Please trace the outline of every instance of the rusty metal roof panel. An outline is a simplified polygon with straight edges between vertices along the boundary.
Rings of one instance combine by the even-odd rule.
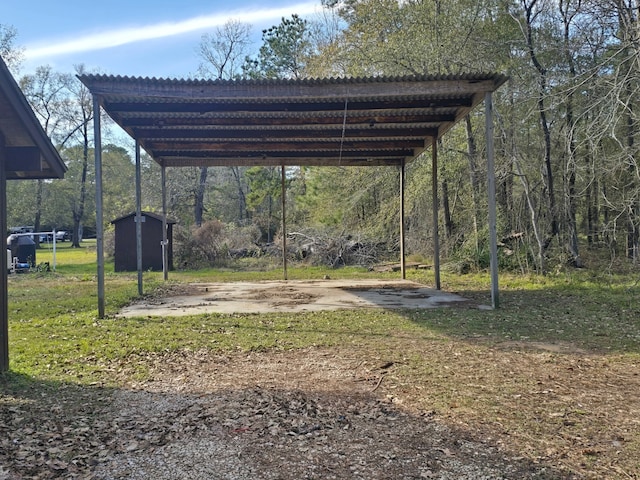
[[[227,80],[167,79],[97,75],[84,75],[79,77],[97,98],[107,113],[134,138],[138,139],[145,150],[160,163],[167,165],[217,165],[227,161],[239,164],[290,164],[295,161],[302,165],[349,164],[354,165],[397,164],[414,158],[484,99],[485,93],[495,91],[506,79],[503,75],[480,73],[440,76],[341,78],[291,80]]]

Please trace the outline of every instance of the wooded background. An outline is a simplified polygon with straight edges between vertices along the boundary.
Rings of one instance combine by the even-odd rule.
[[[262,33],[262,44],[252,49],[250,25],[233,21],[203,36],[197,48],[201,63],[197,76],[211,79],[434,75],[497,71],[511,77],[494,96],[498,219],[501,267],[542,273],[558,265],[584,266],[584,249],[596,249],[638,262],[640,235],[640,170],[638,164],[638,89],[640,85],[640,2],[633,0],[323,0],[323,14],[313,18],[289,17]],[[94,229],[92,102],[88,92],[73,73],[57,72],[45,65],[20,79],[20,86],[69,168],[64,180],[8,183],[8,224],[74,230],[73,243],[80,245],[79,229]],[[287,176],[287,221],[299,239],[321,243],[346,239],[390,253],[398,249],[399,209],[399,171],[392,168],[325,168],[289,168]],[[198,237],[197,230],[210,221],[227,233],[223,250],[235,249],[234,236],[250,243],[274,242],[280,232],[280,168],[170,168],[167,175],[169,184],[169,215],[178,221],[184,243]],[[440,220],[444,256],[463,270],[488,266],[485,136],[483,111],[477,110],[443,139],[439,149]],[[431,159],[419,158],[408,165],[406,194],[407,253],[428,258],[432,252]],[[112,130],[105,134],[108,143],[103,154],[105,222],[135,210],[132,142]],[[143,157],[143,210],[160,211],[160,171],[151,158]],[[21,53],[14,28],[0,24],[0,56],[17,72]]]

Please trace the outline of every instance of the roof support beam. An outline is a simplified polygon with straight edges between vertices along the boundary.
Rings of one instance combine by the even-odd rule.
[[[303,125],[295,125],[285,128],[276,128],[264,125],[260,126],[219,126],[197,125],[182,128],[148,126],[131,128],[131,132],[138,138],[144,138],[147,142],[154,141],[164,141],[172,139],[222,140],[229,141],[233,139],[252,141],[272,141],[276,139],[306,138],[311,134],[315,140],[341,138],[343,127],[337,123],[326,125],[314,125],[307,127]],[[377,138],[394,139],[422,139],[436,134],[435,128],[427,126],[403,125],[378,124],[373,126],[363,125],[345,127],[345,138],[352,140],[373,140]]]
[[[414,139],[388,140],[384,138],[372,140],[360,140],[346,139],[342,143],[339,138],[334,141],[306,141],[294,138],[289,141],[282,140],[278,141],[248,138],[241,140],[224,142],[198,139],[186,140],[181,139],[170,141],[147,141],[143,144],[152,150],[157,152],[161,155],[168,155],[168,152],[195,151],[207,153],[220,152],[220,155],[229,156],[229,152],[236,154],[259,152],[281,152],[288,155],[317,150],[339,151],[352,150],[358,152],[363,151],[386,150],[396,150],[400,152],[407,152],[409,148],[424,148],[425,139]]]
[[[255,103],[241,102],[224,102],[214,101],[212,97],[205,100],[198,101],[142,102],[131,100],[120,102],[108,102],[104,104],[105,109],[117,111],[125,114],[133,112],[138,113],[171,114],[175,113],[216,114],[241,111],[246,112],[266,114],[284,112],[306,113],[321,110],[326,113],[339,112],[344,111],[344,101],[329,101],[311,102],[306,99],[292,98],[281,103],[277,102],[266,102],[259,98]],[[417,98],[410,101],[389,100],[371,101],[362,101],[352,100],[349,104],[350,111],[357,111],[360,115],[383,108],[390,110],[407,108],[422,109],[428,109],[446,106],[467,107],[471,106],[471,101],[463,96],[457,98],[451,98],[447,100],[437,99],[425,99]]]
[[[6,248],[4,237],[7,231],[7,197],[6,192],[7,178],[5,165],[6,161],[4,138],[0,131],[0,232],[3,232],[2,239],[3,248],[0,257],[0,372],[8,371],[9,367],[8,317],[8,270]]]
[[[242,115],[235,113],[216,115],[211,114],[195,116],[191,115],[179,115],[145,114],[139,111],[134,114],[119,115],[118,123],[133,135],[131,129],[135,127],[154,128],[163,128],[192,126],[193,127],[259,127],[264,125],[293,127],[305,125],[304,118],[300,119],[300,114],[282,112],[267,114]],[[404,113],[395,113],[382,110],[378,112],[349,112],[345,122],[347,126],[355,125],[366,128],[388,127],[409,124],[425,124],[429,128],[436,128],[430,124],[445,122],[455,122],[456,116],[450,113],[427,114],[408,111]],[[313,117],[313,126],[342,126],[342,119],[337,115],[327,115],[321,111],[317,116]]]
[[[266,157],[224,158],[195,158],[185,155],[176,157],[160,158],[165,166],[170,167],[184,167],[186,162],[189,166],[206,166],[210,167],[219,166],[273,166],[274,157]],[[404,157],[367,158],[349,159],[336,157],[330,158],[314,158],[301,157],[282,160],[279,163],[288,166],[336,166],[340,167],[355,166],[398,166]]]

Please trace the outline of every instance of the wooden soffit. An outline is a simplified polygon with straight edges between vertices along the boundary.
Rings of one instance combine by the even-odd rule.
[[[0,146],[5,170],[8,179],[27,179],[62,178],[66,170],[66,166],[39,123],[34,113],[16,82],[1,58],[0,60]]]
[[[467,74],[454,76],[350,78],[329,79],[217,81],[164,79],[94,75],[79,76],[109,116],[133,138],[160,164],[166,166],[230,166],[234,165],[359,166],[397,165],[415,158],[483,100],[486,93],[495,91],[507,78],[498,74]]]

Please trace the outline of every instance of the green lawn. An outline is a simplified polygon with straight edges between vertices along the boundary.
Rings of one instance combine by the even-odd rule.
[[[363,342],[399,331],[414,335],[442,335],[451,338],[483,338],[490,341],[570,342],[578,348],[601,352],[620,352],[636,354],[640,351],[640,287],[636,273],[597,275],[587,270],[544,277],[501,274],[501,308],[494,311],[471,309],[444,309],[413,311],[362,310],[353,312],[323,312],[298,314],[226,315],[219,314],[167,319],[114,319],[115,312],[137,296],[137,274],[133,273],[113,273],[113,263],[106,262],[106,319],[97,320],[97,293],[94,242],[84,242],[83,248],[74,249],[65,241],[56,248],[56,271],[11,275],[9,283],[9,299],[11,370],[25,374],[60,379],[90,378],[100,372],[99,359],[123,358],[133,353],[205,348],[223,349],[294,348],[316,345],[334,345],[346,341]],[[170,282],[215,281],[256,281],[282,278],[282,271],[278,267],[265,271],[251,271],[243,268],[170,273]],[[444,288],[485,304],[490,303],[488,275],[443,275]],[[315,267],[294,267],[289,269],[289,279],[318,278],[329,275],[333,278],[398,278],[398,274],[373,273],[361,268],[333,270]],[[144,277],[145,293],[163,284],[160,272],[145,272]],[[408,279],[427,284],[431,281],[431,272],[408,270]],[[52,261],[52,252],[42,248],[37,254],[38,262]]]

